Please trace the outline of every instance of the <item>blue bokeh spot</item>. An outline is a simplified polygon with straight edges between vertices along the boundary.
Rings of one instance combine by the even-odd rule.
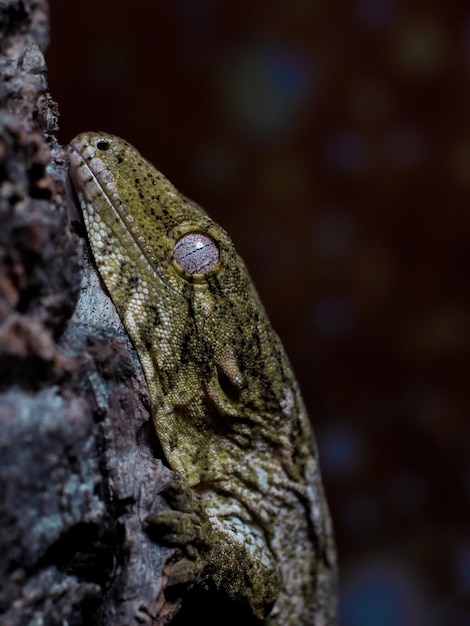
[[[295,126],[300,109],[311,101],[316,83],[315,71],[309,58],[282,44],[259,44],[245,46],[236,54],[232,63],[225,71],[223,79],[223,87],[226,109],[235,124],[254,136],[269,139],[275,138],[288,132]]]

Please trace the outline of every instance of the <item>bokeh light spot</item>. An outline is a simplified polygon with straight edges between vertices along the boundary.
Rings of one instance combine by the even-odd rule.
[[[448,38],[443,26],[429,15],[425,15],[412,19],[402,20],[392,37],[391,52],[392,65],[402,74],[414,80],[425,80],[433,77],[445,67],[448,54]]]
[[[320,452],[321,464],[326,476],[334,478],[346,479],[350,478],[360,470],[363,465],[365,453],[363,439],[359,433],[351,426],[344,422],[325,420],[326,425],[321,430],[317,431],[317,439]]]
[[[234,56],[232,63],[224,67],[222,86],[224,110],[235,125],[253,136],[263,139],[273,139],[283,136],[296,126],[298,114],[303,106],[311,105],[317,82],[314,69],[310,60],[299,52],[282,44],[260,44],[243,46]]]
[[[427,602],[419,581],[400,561],[380,557],[376,559],[362,560],[358,566],[343,576],[340,594],[340,620],[341,626],[433,626],[435,621],[426,607]]]
[[[470,543],[465,544],[459,544],[457,551],[454,555],[453,560],[453,568],[457,586],[461,591],[461,592],[470,597]]]

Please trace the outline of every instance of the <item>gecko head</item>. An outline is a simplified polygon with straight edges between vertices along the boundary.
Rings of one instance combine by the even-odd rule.
[[[134,148],[122,139],[103,133],[82,133],[70,143],[71,175],[80,198],[90,243],[98,269],[140,357],[155,405],[161,407],[156,426],[165,451],[182,449],[181,439],[176,445],[175,432],[183,433],[186,444],[198,455],[203,445],[208,450],[219,433],[222,441],[227,441],[229,433],[238,438],[240,450],[246,447],[255,430],[269,420],[271,433],[277,432],[276,423],[282,420],[282,404],[290,374],[282,348],[271,327],[242,260],[238,256],[228,234],[205,213],[203,209],[180,194],[172,184]]]
[[[224,229],[212,220],[202,208],[179,193],[171,182],[125,140],[99,131],[79,134],[70,144],[71,176],[81,196],[92,248],[98,240],[96,222],[106,223],[109,233],[99,241],[100,251],[113,247],[125,261],[120,264],[116,274],[125,276],[134,262],[140,271],[126,288],[149,291],[152,309],[156,311],[154,323],[167,320],[172,325],[166,339],[173,343],[153,352],[167,355],[171,350],[175,362],[193,360],[202,371],[209,368],[218,372],[223,388],[235,395],[235,390],[243,385],[241,373],[260,377],[265,372],[266,379],[272,381],[276,376],[271,363],[277,358],[278,344],[245,266]],[[159,334],[154,343],[166,343]],[[132,249],[132,254],[123,255],[123,251]],[[112,299],[114,289],[107,284]],[[157,364],[161,370],[165,368],[164,362]],[[144,342],[150,345],[151,337]]]

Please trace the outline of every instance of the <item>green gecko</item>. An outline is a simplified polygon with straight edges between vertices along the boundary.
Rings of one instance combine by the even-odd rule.
[[[146,524],[164,531],[166,540],[182,549],[184,557],[172,566],[171,584],[193,583],[222,589],[232,600],[248,604],[253,614],[269,626],[332,626],[335,622],[336,562],[330,519],[322,487],[316,449],[306,411],[292,370],[280,341],[271,326],[246,269],[227,234],[199,206],[182,196],[172,184],[124,140],[104,133],[82,133],[70,143],[71,176],[82,208],[88,237],[97,268],[139,356],[149,389],[154,426],[167,460],[181,481],[168,486],[166,497],[174,509],[155,514]]]

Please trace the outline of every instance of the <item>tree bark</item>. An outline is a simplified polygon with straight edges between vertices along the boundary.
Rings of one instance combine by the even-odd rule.
[[[82,250],[80,223],[68,190],[68,160],[64,149],[56,140],[58,109],[47,90],[46,69],[43,53],[48,43],[48,8],[45,0],[0,0],[0,531],[0,625],[5,626],[32,624],[158,625],[167,623],[179,608],[180,600],[164,598],[165,568],[175,552],[152,541],[141,528],[143,516],[165,505],[158,493],[173,474],[161,463],[159,446],[150,421],[146,387],[140,364],[109,298],[104,294],[94,269]]]

